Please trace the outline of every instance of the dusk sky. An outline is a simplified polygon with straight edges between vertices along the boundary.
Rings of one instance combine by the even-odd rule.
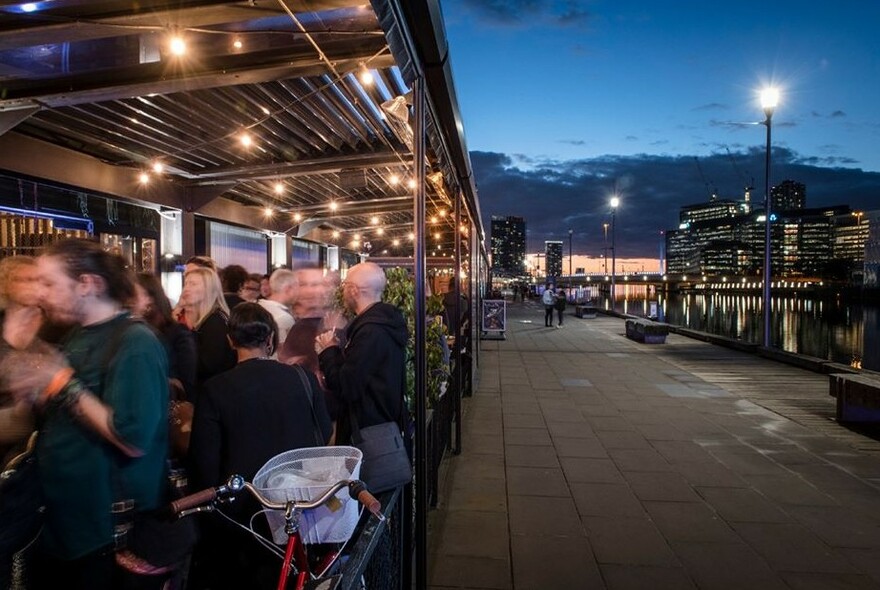
[[[544,239],[568,239],[568,228],[575,230],[574,253],[597,255],[602,251],[602,224],[609,216],[608,198],[616,191],[623,200],[617,214],[617,242],[619,256],[658,256],[661,230],[677,227],[679,206],[708,200],[711,190],[723,198],[741,198],[745,184],[754,184],[753,201],[763,203],[765,135],[758,91],[770,82],[781,90],[781,99],[773,118],[773,185],[788,177],[807,184],[807,206],[848,204],[857,209],[880,209],[880,1],[844,0],[832,4],[787,1],[725,3],[686,1],[655,2],[627,0],[442,0],[455,79],[486,227],[490,215],[521,215],[527,219],[530,251],[542,249]]]

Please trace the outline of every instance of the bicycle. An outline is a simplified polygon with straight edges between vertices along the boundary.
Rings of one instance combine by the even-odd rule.
[[[349,495],[365,507],[369,512],[382,521],[387,519],[381,511],[381,504],[366,488],[365,484],[358,480],[341,480],[332,485],[316,499],[307,501],[293,500],[278,502],[268,499],[252,484],[239,475],[232,475],[224,485],[203,490],[171,502],[170,511],[179,518],[202,512],[213,512],[219,504],[230,502],[243,490],[247,490],[265,510],[284,511],[284,531],[287,536],[286,548],[279,575],[277,590],[284,590],[292,571],[296,573],[295,590],[305,590],[307,582],[323,577],[333,564],[338,556],[339,552],[332,552],[323,559],[320,565],[323,569],[318,576],[313,575],[309,565],[308,556],[300,532],[300,517],[305,511],[317,508],[330,502],[341,489],[348,487]],[[330,589],[336,585],[322,586]]]

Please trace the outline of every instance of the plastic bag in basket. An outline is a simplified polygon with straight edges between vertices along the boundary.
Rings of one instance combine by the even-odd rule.
[[[320,496],[331,486],[341,480],[355,479],[359,477],[362,455],[359,449],[351,447],[336,446],[305,448],[284,452],[269,460],[255,475],[253,483],[263,494],[274,501],[311,500]],[[346,487],[335,495],[339,502],[332,501],[318,508],[303,512],[300,519],[300,535],[306,544],[344,542],[350,537],[357,524],[359,511],[358,503],[350,498]],[[286,543],[288,537],[284,531],[284,517],[281,511],[268,511],[266,515],[273,535],[274,542],[278,544]]]

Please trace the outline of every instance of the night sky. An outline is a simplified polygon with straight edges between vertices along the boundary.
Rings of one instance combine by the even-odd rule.
[[[757,92],[768,83],[780,88],[781,98],[773,118],[772,184],[788,178],[807,184],[807,206],[846,204],[858,209],[880,209],[880,5],[875,0],[844,0],[832,4],[784,1],[723,3],[682,1],[660,2],[621,0],[442,0],[452,63],[485,223],[490,215],[521,215],[527,219],[530,252],[542,248],[544,239],[567,239],[569,227],[574,230],[574,253],[598,255],[603,247],[602,223],[609,219],[608,199],[616,192],[622,201],[616,217],[619,256],[658,256],[661,230],[677,227],[679,206],[706,201],[713,191],[721,198],[741,199],[745,185],[754,185],[753,202],[762,203],[766,132]]]

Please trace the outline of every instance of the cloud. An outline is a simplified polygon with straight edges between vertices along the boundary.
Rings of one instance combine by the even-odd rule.
[[[711,127],[725,128],[733,131],[747,129],[752,129],[760,123],[754,122],[745,122],[727,121],[712,119],[707,123]]]
[[[623,156],[609,155],[587,159],[563,160],[517,157],[491,152],[472,152],[471,156],[484,221],[491,215],[520,215],[526,218],[530,249],[535,249],[547,239],[566,237],[570,226],[578,236],[575,253],[601,256],[603,245],[602,224],[610,218],[608,201],[614,192],[619,192],[622,201],[617,213],[617,245],[620,257],[656,257],[659,245],[659,230],[677,227],[680,206],[708,201],[706,182],[715,187],[721,199],[741,199],[746,185],[763,187],[764,150],[758,146],[731,151],[719,150],[699,159],[705,182],[691,156],[647,155]],[[850,158],[833,155],[805,156],[782,146],[772,149],[772,179],[774,183],[791,178],[807,185],[807,206],[849,205],[858,209],[875,208],[880,192],[880,173],[840,167],[858,165]]]
[[[586,0],[459,0],[463,8],[469,11],[485,24],[497,26],[523,26],[546,25],[562,27],[579,27],[585,25],[592,17],[592,13],[586,9]]]
[[[627,141],[637,141],[640,139],[636,136],[632,135],[628,135],[623,138]]]
[[[699,111],[722,110],[727,110],[729,107],[723,104],[714,102],[701,105],[693,108],[692,111]]]
[[[834,110],[829,116],[829,118],[837,118],[846,117],[846,113],[844,111],[840,110]]]
[[[567,144],[575,146],[582,146],[586,145],[586,141],[584,140],[579,140],[566,139],[562,140],[559,140],[559,143]]]

